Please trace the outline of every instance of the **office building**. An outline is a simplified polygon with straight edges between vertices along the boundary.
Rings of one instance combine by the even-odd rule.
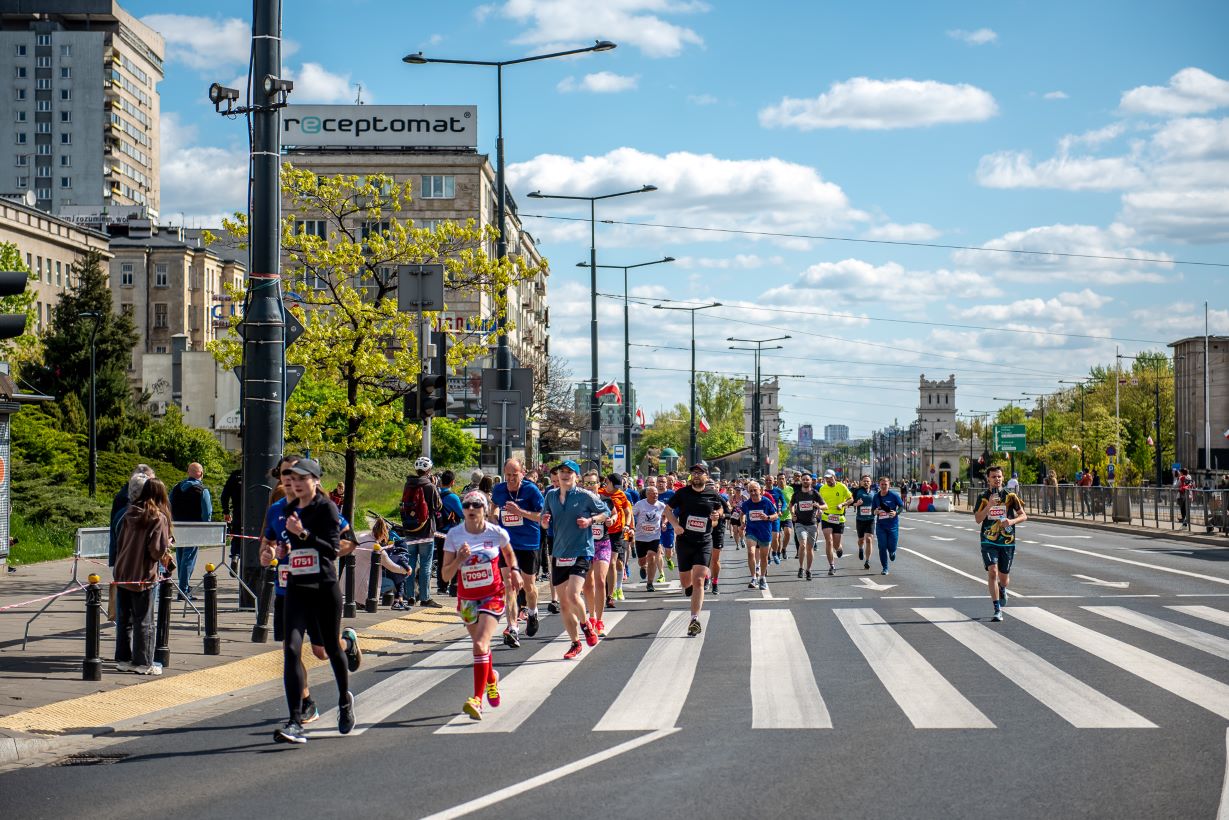
[[[1229,472],[1229,336],[1208,336],[1205,372],[1205,336],[1186,338],[1172,343],[1174,363],[1176,460],[1178,464],[1196,471],[1202,476],[1210,469],[1217,473]],[[1210,465],[1207,431],[1210,426]],[[1205,414],[1205,392],[1210,415]],[[1204,423],[1210,417],[1210,425]]]
[[[849,429],[848,425],[834,424],[824,426],[824,440],[829,443],[836,444],[843,443],[849,441]]]

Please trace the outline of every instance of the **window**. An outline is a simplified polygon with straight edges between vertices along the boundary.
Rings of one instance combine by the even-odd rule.
[[[39,155],[43,155],[50,156],[52,153],[51,148],[52,146],[48,143],[43,143],[36,146],[36,153]],[[22,140],[23,144],[24,140]]]
[[[60,69],[60,79],[71,79],[71,68],[63,65]]]
[[[39,200],[50,200],[52,197],[52,192],[51,188],[40,187],[36,189],[36,198]]]
[[[420,198],[439,198],[450,199],[455,197],[455,177],[451,175],[423,175],[421,181]]]
[[[51,90],[51,78],[37,78],[36,81],[36,90]]]
[[[164,303],[156,303],[154,306],[154,328],[168,328],[168,306]]]
[[[60,112],[60,123],[71,123],[71,110],[64,110]]]
[[[121,304],[121,312],[126,316],[133,317],[135,313],[135,305],[132,303],[126,302]]]
[[[369,221],[362,224],[361,234],[363,240],[368,239],[371,234],[374,233],[382,235],[389,231],[390,227],[390,223],[387,219],[383,221],[373,222]]]
[[[169,287],[169,282],[168,267],[167,263],[157,263],[155,266],[155,287]]]
[[[134,264],[125,262],[121,264],[121,286],[130,287],[134,285]]]
[[[24,132],[16,132],[15,138],[16,144],[23,145],[27,143],[27,134]]]
[[[27,121],[27,112],[23,110],[16,110],[15,113],[15,121],[19,123],[23,123]]]
[[[15,46],[15,56],[22,57],[27,56],[27,46],[23,44],[19,44]]]
[[[49,166],[41,166],[36,169],[36,176],[40,178],[51,178],[51,170]]]
[[[43,133],[47,134],[51,133],[51,122],[36,122],[36,133]]]
[[[52,46],[52,39],[50,34],[39,34],[36,38],[36,46]]]
[[[64,44],[60,46],[60,56],[63,58],[67,58],[72,56],[72,49],[71,45]]]
[[[37,56],[36,59],[36,68],[51,68],[51,56]]]
[[[36,326],[41,329],[43,322],[43,302],[37,302],[36,319]]]
[[[37,100],[36,103],[36,110],[40,112],[51,112],[51,105],[49,100]]]
[[[15,99],[18,101],[23,101],[27,99],[27,90],[24,88],[15,88]]]
[[[72,143],[72,133],[60,133],[60,144],[64,145],[68,145]]]
[[[295,234],[304,233],[318,237],[323,239],[327,238],[327,224],[326,220],[296,220],[294,224]]]
[[[35,265],[33,269],[35,272],[37,281],[42,281],[42,275],[43,269],[41,256],[37,256],[35,259]]]
[[[60,99],[63,101],[71,101],[71,90],[63,87],[60,91]]]
[[[23,167],[28,165],[28,154],[17,154],[15,160],[15,164],[19,167]]]
[[[59,158],[61,167],[70,167],[72,163],[71,162],[71,155],[61,155]]]
[[[60,177],[60,188],[71,188],[72,186],[71,177],[65,176]]]
[[[55,263],[56,279],[56,286],[63,286],[63,278],[62,263],[58,259]]]
[[[23,66],[17,66],[15,69],[15,75],[17,79],[25,79],[28,75],[27,71],[27,67]]]
[[[157,345],[154,349],[154,354],[166,354],[168,351],[167,346],[163,345]]]
[[[17,176],[16,179],[16,188],[19,190],[25,190],[28,186],[29,180],[28,176]]]

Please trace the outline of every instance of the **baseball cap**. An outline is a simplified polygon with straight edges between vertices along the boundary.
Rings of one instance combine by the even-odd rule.
[[[570,470],[576,474],[580,474],[580,466],[573,460],[568,459],[561,462],[558,466],[559,469],[565,468]]]
[[[318,461],[308,458],[303,458],[290,467],[291,470],[300,475],[310,475],[319,479],[322,475],[322,468]]]
[[[709,471],[708,465],[704,461],[700,461],[691,465],[690,470],[692,472],[699,470],[708,473]]]
[[[830,477],[835,478],[836,474],[834,470],[829,469],[824,472],[824,478],[828,478]]]

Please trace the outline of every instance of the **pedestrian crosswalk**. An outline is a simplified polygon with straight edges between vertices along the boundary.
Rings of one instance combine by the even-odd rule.
[[[689,613],[665,609],[607,612],[607,639],[570,661],[563,660],[567,635],[526,642],[522,651],[497,650],[496,667],[501,673],[501,707],[487,709],[479,722],[462,715],[432,724],[437,735],[511,733],[571,702],[583,701],[588,728],[595,732],[664,731],[702,722],[717,675],[724,716],[741,714],[753,730],[820,730],[844,727],[857,718],[843,712],[845,687],[833,682],[838,673],[872,684],[867,693],[888,708],[878,713],[920,729],[996,730],[1002,696],[988,696],[987,687],[1004,687],[1076,729],[1140,729],[1161,727],[1179,698],[1229,720],[1229,649],[1229,639],[1182,622],[1197,618],[1217,628],[1229,627],[1229,612],[1204,605],[1152,609],[1165,617],[1124,606],[1070,606],[1061,613],[1037,606],[1012,606],[1007,625],[978,620],[953,607],[930,606],[879,608],[835,601],[830,608],[796,613],[788,608],[729,608],[701,614],[702,634],[688,638]],[[436,696],[431,716],[438,715],[443,691],[459,704],[468,692],[471,651],[467,640],[447,644],[356,694],[357,735],[395,717],[405,721],[420,701]],[[313,735],[337,733],[335,711],[313,726]],[[1106,689],[1106,672],[1110,667],[1130,674]],[[704,663],[709,652],[722,658],[715,667]],[[1174,701],[1158,708],[1158,698]],[[1138,693],[1138,703],[1123,703]]]

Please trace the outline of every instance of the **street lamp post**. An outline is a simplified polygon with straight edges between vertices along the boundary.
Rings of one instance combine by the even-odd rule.
[[[96,336],[102,320],[102,313],[98,311],[83,311],[77,315],[82,318],[93,318],[93,323],[90,335],[90,389],[89,412],[89,454],[88,477],[88,491],[91,498],[95,497],[97,478],[96,383]]]
[[[713,302],[695,306],[673,306],[661,304],[654,305],[654,309],[689,311],[691,323],[691,368],[690,403],[689,454],[689,466],[699,461],[696,419],[696,387],[695,383],[696,361],[695,326],[695,315],[697,311],[721,306],[721,302]]]
[[[402,58],[403,62],[412,65],[435,63],[495,67],[497,76],[497,128],[496,173],[498,231],[496,249],[498,260],[504,260],[507,255],[506,216],[506,200],[504,139],[502,128],[502,75],[504,67],[519,64],[591,52],[609,51],[616,48],[616,43],[599,39],[592,46],[501,61],[489,61],[431,58],[425,57],[421,51]],[[501,324],[496,351],[496,364],[498,384],[501,390],[512,390],[511,357],[507,332]],[[511,446],[505,435],[505,431],[501,431],[497,447],[497,460],[502,465],[510,456]]]
[[[624,424],[624,440],[626,464],[631,466],[632,440],[632,411],[630,405],[632,394],[630,383],[630,339],[628,289],[628,270],[676,261],[674,257],[667,256],[661,259],[626,266],[614,265],[598,265],[597,268],[618,269],[623,270],[624,358],[624,389],[627,393],[624,402],[623,420]],[[589,264],[581,262],[576,265],[581,268],[588,268]],[[630,468],[629,475],[633,472]]]
[[[645,185],[637,189],[595,196],[543,194],[540,190],[531,192],[526,196],[537,199],[557,199],[579,201],[587,201],[590,205],[590,217],[591,235],[589,268],[591,276],[591,346],[590,429],[596,438],[600,433],[601,422],[600,411],[600,403],[596,393],[600,386],[598,379],[598,340],[597,295],[596,219],[595,212],[596,201],[658,190],[654,185]],[[600,452],[597,459],[600,465]]]
[[[782,345],[765,348],[764,345],[770,342],[787,340],[791,338],[790,334],[767,339],[757,340],[728,337],[727,341],[743,342],[756,345],[753,347],[729,346],[733,350],[749,350],[754,352],[754,376],[752,421],[753,451],[755,462],[755,470],[763,469],[762,450],[763,444],[761,426],[761,383],[760,368],[762,352],[767,349],[783,349]]]

